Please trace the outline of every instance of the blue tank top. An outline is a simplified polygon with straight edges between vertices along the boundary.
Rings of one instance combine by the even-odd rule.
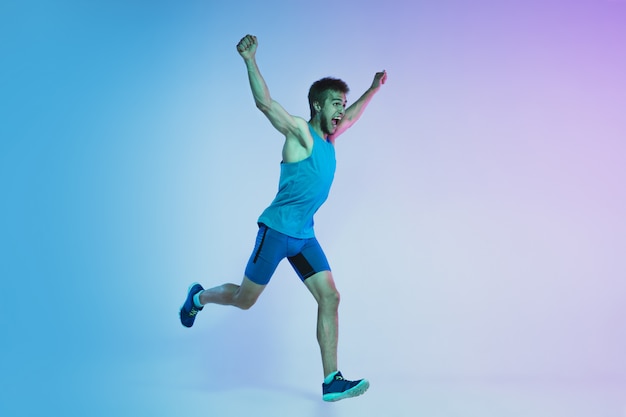
[[[281,167],[278,192],[272,203],[259,217],[258,222],[289,236],[297,238],[314,238],[314,225],[313,216],[319,208],[327,199],[334,177],[336,167],[335,150],[333,145],[320,137],[309,124],[309,129],[313,138],[313,147],[312,154],[307,158],[301,161],[293,163],[287,163],[281,162]]]

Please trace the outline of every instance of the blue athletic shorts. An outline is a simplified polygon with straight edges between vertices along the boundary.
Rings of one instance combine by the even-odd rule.
[[[259,224],[259,228],[254,249],[245,270],[245,275],[254,282],[261,285],[266,285],[270,280],[278,265],[286,257],[302,281],[321,271],[331,271],[326,257],[316,238],[300,239],[291,237],[274,230],[263,224]]]

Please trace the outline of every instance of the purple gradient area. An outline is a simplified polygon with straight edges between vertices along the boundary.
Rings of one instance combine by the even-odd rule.
[[[379,416],[626,416],[626,262],[626,47],[626,1],[562,1],[320,2],[313,4],[273,0],[234,2],[9,2],[2,5],[0,89],[0,211],[0,322],[4,334],[0,357],[0,416],[220,415]],[[330,198],[316,216],[316,233],[328,256],[341,295],[339,366],[347,377],[368,377],[373,387],[361,398],[330,405],[320,401],[321,367],[315,336],[316,304],[286,263],[281,264],[265,293],[250,312],[212,306],[204,310],[191,330],[180,327],[177,314],[189,282],[200,281],[206,286],[239,281],[254,242],[257,218],[276,192],[282,138],[255,107],[235,43],[248,32],[259,36],[258,62],[273,97],[294,115],[308,116],[306,95],[311,82],[328,75],[344,78],[351,87],[350,103],[369,86],[375,72],[386,68],[390,77],[358,123],[337,142],[338,169]]]

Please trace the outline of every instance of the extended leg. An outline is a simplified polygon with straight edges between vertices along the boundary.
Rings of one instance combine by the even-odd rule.
[[[317,338],[320,348],[322,359],[323,369],[325,377],[337,370],[338,321],[338,308],[340,300],[340,295],[336,288],[332,275],[330,271],[324,271],[315,274],[304,281],[305,284],[315,298],[318,304],[317,331]]]
[[[314,275],[304,281],[307,287],[314,296],[318,304],[317,336],[321,352],[324,372],[324,382],[322,386],[322,397],[324,401],[336,401],[361,395],[369,388],[369,382],[364,379],[353,381],[344,379],[342,374],[338,371],[337,364],[338,328],[338,309],[340,298],[330,271],[324,271]]]

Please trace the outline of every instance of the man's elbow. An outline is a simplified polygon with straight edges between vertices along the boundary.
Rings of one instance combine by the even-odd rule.
[[[261,101],[257,100],[255,102],[256,106],[259,110],[265,114],[267,114],[270,110],[270,105]]]

